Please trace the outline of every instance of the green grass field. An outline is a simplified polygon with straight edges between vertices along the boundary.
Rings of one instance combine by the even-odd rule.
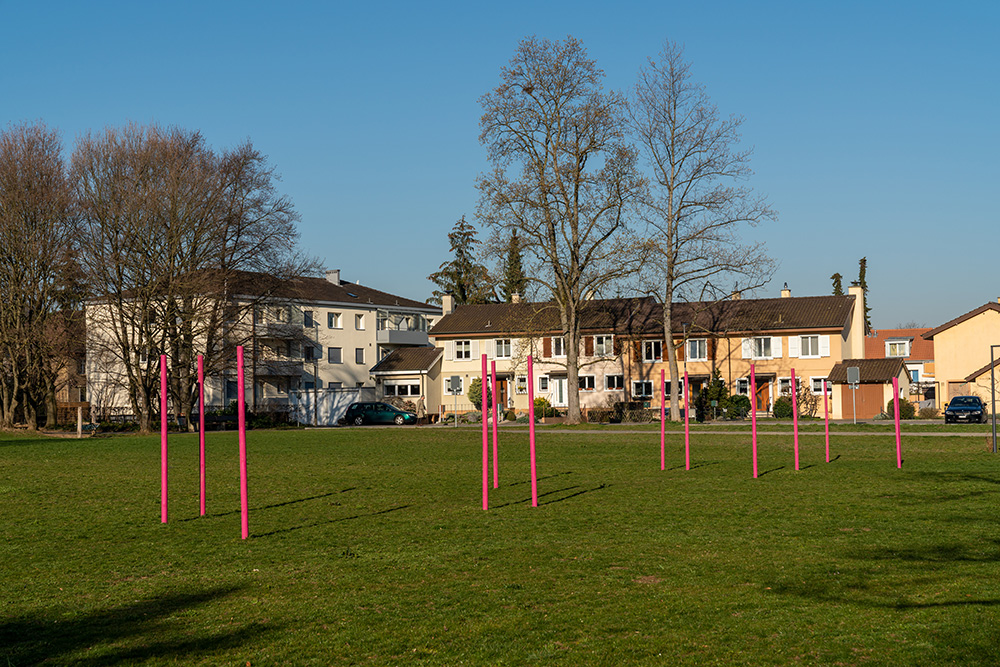
[[[198,517],[197,438],[171,436],[170,524],[160,524],[159,437],[48,439],[19,435],[0,436],[0,665],[222,664],[721,665],[996,665],[1000,659],[1000,521],[1000,459],[988,452],[984,438],[905,437],[903,470],[896,470],[893,434],[833,437],[834,462],[823,463],[822,433],[802,436],[802,471],[793,470],[791,434],[761,437],[760,479],[751,479],[749,435],[696,433],[692,471],[683,469],[683,436],[669,436],[667,471],[659,470],[659,433],[538,430],[539,508],[531,508],[526,429],[501,432],[500,489],[491,492],[491,510],[481,510],[481,443],[478,429],[402,428],[249,433],[251,540],[241,541],[236,433],[209,434],[208,517]]]

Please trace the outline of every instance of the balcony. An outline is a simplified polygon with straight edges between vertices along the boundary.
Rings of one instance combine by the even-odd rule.
[[[275,322],[270,322],[264,323],[258,322],[255,326],[256,336],[259,338],[282,339],[291,339],[303,336],[303,326],[289,323]]]
[[[258,359],[256,367],[256,376],[263,376],[294,377],[301,377],[303,373],[304,364],[302,360],[285,359]]]
[[[428,335],[426,331],[418,331],[402,329],[393,329],[379,329],[376,333],[376,342],[380,344],[414,346],[424,346],[428,344]]]

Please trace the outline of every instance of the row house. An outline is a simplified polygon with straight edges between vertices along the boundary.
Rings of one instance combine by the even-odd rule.
[[[237,384],[232,344],[244,345],[246,400],[252,409],[281,410],[287,406],[292,391],[374,389],[376,380],[369,369],[398,348],[429,347],[428,330],[441,316],[439,308],[341,279],[339,270],[329,270],[324,277],[303,276],[285,279],[259,274],[240,274],[250,288],[233,287],[231,314],[223,325],[221,339],[227,347],[227,362],[206,379],[206,403],[216,409],[237,399]],[[87,305],[87,378],[92,399],[101,404],[94,407],[126,409],[128,387],[119,352],[112,350],[106,307],[96,300]],[[156,363],[158,351],[133,350],[140,364]]]
[[[743,299],[738,296],[721,302],[673,304],[671,337],[664,339],[662,307],[650,298],[591,300],[582,307],[579,387],[568,387],[566,338],[562,334],[557,309],[552,303],[491,304],[453,307],[449,297],[444,300],[443,317],[429,332],[440,353],[431,367],[423,369],[428,410],[474,410],[465,397],[469,382],[481,374],[481,354],[496,366],[498,398],[502,405],[522,411],[527,409],[527,356],[534,357],[534,395],[546,398],[556,407],[566,407],[570,391],[580,391],[581,408],[603,407],[619,401],[640,401],[653,408],[661,404],[659,381],[662,372],[669,390],[670,375],[666,345],[673,345],[678,354],[679,372],[687,371],[692,394],[697,394],[717,370],[732,393],[750,394],[750,365],[754,364],[757,387],[754,401],[758,412],[770,411],[776,398],[791,388],[791,371],[816,394],[822,394],[823,381],[835,365],[845,359],[864,358],[863,295],[860,287],[852,287],[845,296],[793,297],[787,288],[776,299]],[[842,415],[843,394],[828,388],[834,418]],[[407,375],[406,364],[391,364],[396,377]],[[457,378],[460,388],[457,394],[450,392],[448,378]],[[409,369],[413,378],[419,369]],[[425,382],[431,374],[437,381]]]

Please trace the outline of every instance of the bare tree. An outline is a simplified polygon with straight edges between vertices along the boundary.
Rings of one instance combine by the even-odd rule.
[[[67,318],[61,312],[61,305],[67,301],[64,290],[72,261],[72,199],[58,135],[41,124],[11,126],[0,135],[0,295],[0,357],[0,425],[10,427],[21,414],[30,429],[37,428],[39,413],[47,407],[48,419],[55,420],[54,395],[57,374],[67,355]]]
[[[523,246],[529,280],[540,283],[557,305],[565,339],[569,393],[567,421],[574,424],[581,419],[578,387],[581,334],[580,309],[586,300],[634,269],[636,256],[626,223],[625,209],[641,185],[635,169],[635,154],[623,140],[622,98],[602,91],[603,73],[588,56],[581,42],[571,37],[560,43],[531,37],[522,41],[509,65],[501,69],[501,85],[480,99],[483,110],[480,140],[487,148],[494,169],[479,178],[480,199],[479,217],[494,232],[492,244],[499,247],[516,232]]]
[[[650,257],[641,274],[645,289],[662,303],[664,340],[671,377],[671,396],[679,395],[677,355],[673,341],[673,302],[688,300],[709,300],[727,295],[718,285],[738,277],[745,290],[767,283],[774,267],[762,243],[743,244],[739,235],[742,227],[777,218],[767,202],[749,189],[735,185],[752,175],[749,164],[752,151],[739,149],[741,117],[722,118],[702,86],[692,80],[689,66],[679,46],[667,41],[658,59],[651,59],[641,72],[628,104],[631,127],[649,171],[650,188],[641,205],[641,216],[647,223]],[[679,419],[679,403],[672,401],[671,419]]]

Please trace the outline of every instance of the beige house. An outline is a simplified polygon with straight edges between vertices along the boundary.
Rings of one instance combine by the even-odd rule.
[[[717,370],[732,393],[750,394],[750,364],[755,368],[757,411],[769,413],[777,397],[791,390],[791,370],[795,370],[797,382],[821,396],[822,382],[839,360],[864,356],[864,332],[861,288],[852,287],[849,296],[793,297],[787,288],[779,299],[734,299],[710,303],[680,303],[673,305],[673,334],[669,342],[663,339],[661,306],[649,298],[592,300],[582,310],[579,387],[568,387],[565,341],[553,303],[492,304],[452,308],[446,300],[443,319],[429,332],[437,346],[443,348],[442,377],[457,377],[461,386],[459,398],[443,393],[440,399],[449,411],[454,404],[459,411],[477,409],[463,399],[470,381],[481,374],[481,354],[497,366],[499,400],[520,411],[527,410],[527,356],[534,359],[534,394],[561,408],[567,405],[569,391],[579,391],[581,408],[603,407],[615,402],[640,402],[648,407],[661,406],[660,372],[670,386],[665,344],[677,348],[681,374],[687,370],[692,395],[696,395]],[[831,391],[831,408],[834,418],[842,415],[841,398]]]
[[[938,387],[939,407],[943,408],[946,402],[955,396],[975,394],[990,403],[991,364],[991,345],[1000,345],[1000,303],[988,303],[923,334],[923,338],[934,341],[935,374]],[[1000,358],[1000,346],[994,350],[994,358]]]
[[[893,379],[897,381],[901,400],[905,400],[910,391],[911,375],[902,358],[882,358],[880,359],[845,359],[834,366],[830,373],[828,380],[834,387],[833,395],[838,398],[841,409],[838,418],[849,419],[870,419],[881,413],[887,413],[888,402],[893,399]],[[859,383],[855,386],[848,383],[848,368],[858,368]]]

